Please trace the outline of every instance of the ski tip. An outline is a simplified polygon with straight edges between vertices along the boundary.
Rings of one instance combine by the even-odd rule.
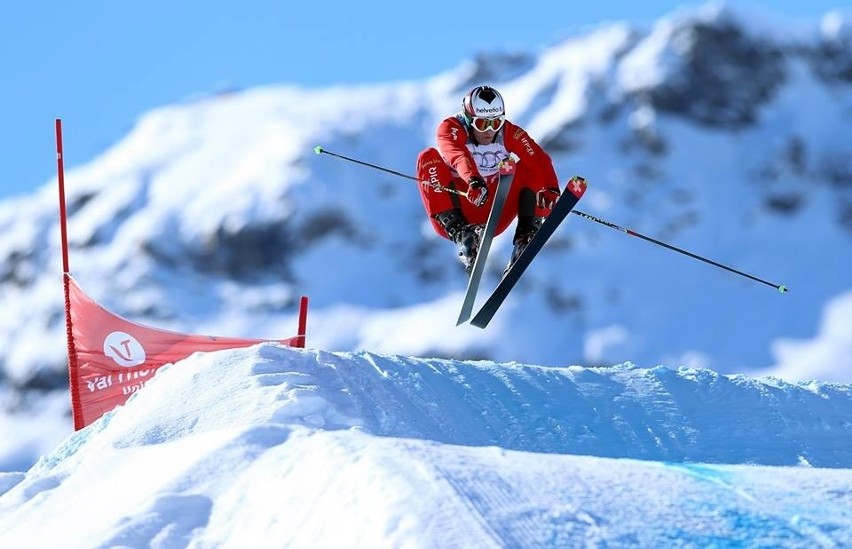
[[[787,293],[789,291],[787,287],[783,285],[781,285],[777,287],[779,291],[783,294],[783,293]]]
[[[574,176],[569,179],[566,185],[566,190],[572,194],[577,198],[581,198],[586,191],[588,185],[586,179],[580,176]]]
[[[318,146],[314,147],[314,152],[319,155],[320,154],[323,152],[323,148],[321,146]]]

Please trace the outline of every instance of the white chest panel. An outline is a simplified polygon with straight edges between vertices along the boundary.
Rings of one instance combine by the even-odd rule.
[[[497,175],[500,163],[510,156],[501,140],[487,145],[481,145],[473,143],[468,143],[467,146],[471,153],[481,175],[487,179],[493,176]]]

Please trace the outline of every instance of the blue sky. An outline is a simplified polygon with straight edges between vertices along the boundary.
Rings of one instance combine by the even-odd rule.
[[[31,0],[6,2],[0,8],[0,69],[4,83],[0,89],[0,198],[25,193],[47,182],[55,173],[53,119],[63,118],[67,167],[86,163],[125,134],[141,114],[155,107],[224,88],[244,88],[262,84],[291,83],[308,86],[387,81],[427,77],[453,67],[481,51],[536,50],[585,27],[609,20],[650,22],[681,6],[695,6],[701,2],[641,0],[568,2],[560,1],[512,2],[501,0],[478,3],[436,0],[415,4],[400,1],[352,2],[337,0],[318,2],[187,0],[182,1],[148,0],[144,2]],[[836,1],[793,0],[756,3],[786,16],[813,18],[844,3]]]

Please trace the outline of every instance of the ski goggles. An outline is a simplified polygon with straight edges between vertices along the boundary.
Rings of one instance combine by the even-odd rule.
[[[505,121],[505,116],[501,116],[492,118],[480,117],[471,117],[471,126],[478,131],[483,132],[491,130],[496,132],[502,127]]]

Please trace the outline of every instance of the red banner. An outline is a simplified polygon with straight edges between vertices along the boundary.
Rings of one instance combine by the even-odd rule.
[[[244,347],[270,340],[231,338],[185,334],[153,328],[131,322],[105,309],[86,295],[67,272],[64,276],[66,319],[68,342],[70,387],[75,430],[85,427],[109,411],[126,402],[130,395],[142,388],[162,365],[179,361],[195,352]],[[301,297],[298,335],[276,342],[295,347],[304,347],[307,306],[307,297]]]

